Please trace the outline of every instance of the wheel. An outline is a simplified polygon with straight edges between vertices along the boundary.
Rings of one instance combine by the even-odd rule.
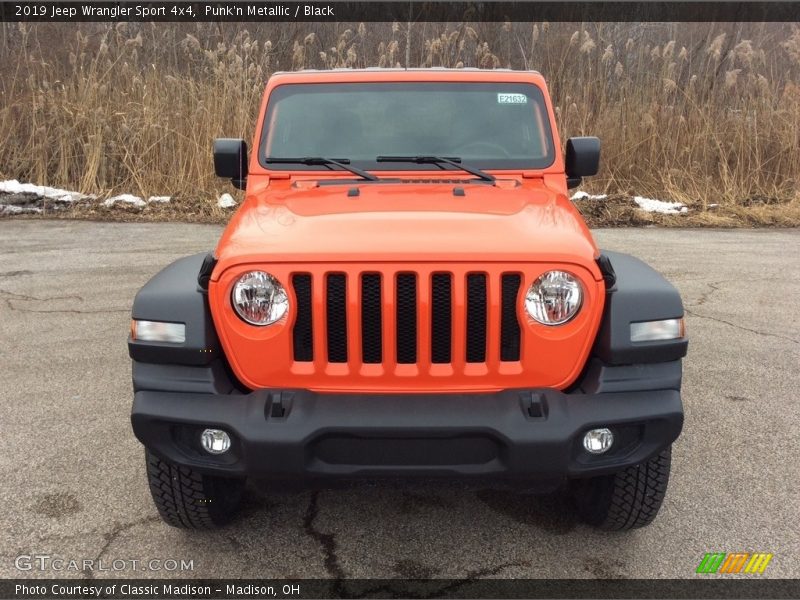
[[[162,519],[171,526],[189,529],[212,529],[223,525],[231,520],[239,506],[244,488],[245,480],[204,475],[190,468],[177,465],[169,461],[164,460],[146,450],[146,462],[149,485],[153,500]]]
[[[610,475],[572,481],[573,492],[579,514],[584,521],[601,529],[610,530],[626,530],[647,526],[655,519],[664,499],[668,483],[671,459],[670,447],[646,461]]]

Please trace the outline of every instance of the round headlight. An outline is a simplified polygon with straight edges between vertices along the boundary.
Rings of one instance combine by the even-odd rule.
[[[549,271],[540,276],[528,289],[525,300],[526,311],[530,317],[542,324],[551,326],[564,324],[574,317],[579,310],[582,302],[582,289],[578,280],[569,273],[561,271]]]
[[[244,274],[238,279],[232,290],[232,304],[238,315],[245,321],[253,325],[262,326],[273,324],[282,318],[288,312],[289,300],[286,291],[278,280],[270,274],[262,271],[252,271]]]

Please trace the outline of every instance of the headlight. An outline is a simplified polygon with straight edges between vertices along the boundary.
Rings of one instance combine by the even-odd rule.
[[[526,311],[530,317],[542,324],[551,326],[564,324],[574,317],[579,310],[582,302],[582,289],[578,280],[569,273],[561,271],[549,271],[540,276],[529,288],[525,300]]]
[[[260,271],[252,271],[244,274],[238,279],[232,290],[232,304],[238,315],[245,321],[253,325],[262,326],[273,324],[282,318],[287,313],[289,305],[288,295],[279,281],[271,274]]]

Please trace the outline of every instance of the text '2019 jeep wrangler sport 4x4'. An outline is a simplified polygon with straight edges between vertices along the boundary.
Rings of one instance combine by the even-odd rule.
[[[224,524],[239,503],[246,477],[313,480],[343,477],[449,476],[504,480],[543,490],[570,484],[583,519],[605,529],[625,529],[646,525],[656,516],[667,488],[671,445],[682,429],[681,360],[686,354],[682,302],[676,290],[651,268],[630,255],[600,251],[566,191],[599,168],[599,141],[595,138],[570,138],[563,156],[545,80],[536,72],[457,70],[343,70],[275,74],[267,83],[250,158],[243,140],[218,139],[213,150],[216,172],[247,192],[213,253],[191,256],[172,263],[150,280],[135,297],[129,350],[133,363],[133,431],[146,448],[147,471],[154,502],[167,524],[199,529]]]

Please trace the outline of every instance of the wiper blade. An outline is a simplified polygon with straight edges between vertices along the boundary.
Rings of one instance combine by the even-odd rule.
[[[379,181],[378,177],[368,172],[349,165],[351,159],[343,158],[309,157],[265,157],[265,163],[284,164],[324,165],[323,166],[335,165],[356,175],[366,180],[373,181]]]
[[[383,155],[376,158],[377,162],[408,162],[418,164],[447,164],[455,167],[473,175],[485,181],[491,182],[495,182],[495,177],[477,168],[461,164],[461,157],[448,157],[424,155],[414,156],[387,156]]]

